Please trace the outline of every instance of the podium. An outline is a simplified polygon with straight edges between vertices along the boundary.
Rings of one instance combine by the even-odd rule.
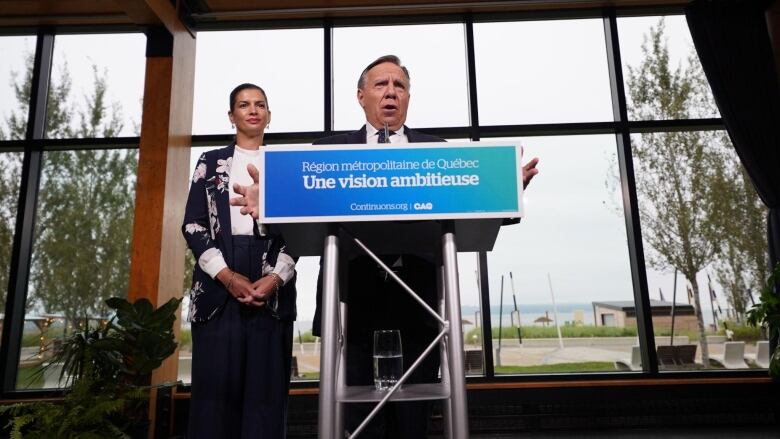
[[[503,219],[475,219],[279,224],[290,252],[298,256],[321,256],[323,282],[322,299],[322,348],[321,352],[318,426],[320,438],[334,439],[343,437],[343,422],[344,404],[360,402],[377,402],[376,407],[350,437],[358,436],[363,428],[388,401],[429,400],[443,400],[445,436],[459,439],[468,437],[468,421],[457,259],[457,252],[491,251]],[[439,333],[419,358],[415,360],[396,385],[387,391],[376,391],[373,386],[346,386],[346,323],[347,305],[339,300],[339,266],[360,254],[367,254],[424,307],[439,324]],[[432,309],[376,256],[382,254],[419,254],[434,258],[438,271],[438,310]],[[435,355],[433,351],[438,345],[441,358],[441,383],[403,384],[426,355]]]

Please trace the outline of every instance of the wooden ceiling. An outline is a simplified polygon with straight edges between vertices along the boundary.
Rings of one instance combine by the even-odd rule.
[[[504,12],[530,10],[550,10],[592,8],[608,6],[625,7],[658,6],[677,6],[685,4],[688,0],[0,0],[0,28],[19,28],[43,26],[147,25],[166,23],[165,11],[176,11],[183,21],[193,27],[221,22],[258,21],[276,19],[332,18],[366,16],[407,15],[430,15],[477,12]]]

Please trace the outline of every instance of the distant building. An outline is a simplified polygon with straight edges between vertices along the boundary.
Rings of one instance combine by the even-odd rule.
[[[633,301],[611,301],[609,302],[592,302],[594,315],[595,326],[626,327],[637,327],[636,308]],[[692,331],[698,328],[695,309],[692,305],[676,303],[674,308],[675,316],[675,330],[688,330]],[[650,300],[653,325],[654,329],[667,329],[671,327],[671,318],[672,302]]]
[[[573,324],[576,326],[580,326],[584,325],[585,322],[584,317],[584,310],[583,310],[578,309],[573,311]]]

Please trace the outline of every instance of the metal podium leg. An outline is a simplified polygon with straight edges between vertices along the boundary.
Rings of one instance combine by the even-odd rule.
[[[338,237],[332,230],[325,239],[323,257],[323,262],[322,319],[322,346],[320,364],[319,404],[318,425],[319,437],[325,439],[339,438],[341,434],[336,429],[341,423],[336,418],[337,409],[336,386],[337,360],[340,340],[337,315],[338,311]]]
[[[468,417],[465,384],[465,376],[462,329],[458,279],[457,252],[454,233],[450,227],[442,234],[442,258],[444,269],[445,303],[450,323],[450,334],[447,346],[449,353],[449,360],[451,395],[451,419],[453,439],[464,439],[468,437]]]
[[[449,338],[445,338],[440,344],[441,374],[441,379],[444,386],[451,387],[450,370],[448,355]],[[452,422],[452,411],[451,398],[442,400],[442,409],[444,436],[447,439],[453,439]],[[439,309],[439,313],[445,320],[449,321],[449,317],[446,310],[445,291],[445,272],[442,264],[439,268],[438,279],[439,277],[438,287]],[[440,330],[443,329],[443,325],[440,325]]]
[[[339,353],[338,365],[336,373],[336,377],[337,389],[344,389],[347,384],[346,378],[347,352],[347,304],[339,301],[339,307],[340,315],[337,323],[340,333],[339,346],[338,355]],[[337,402],[334,405],[335,409],[334,416],[336,438],[340,438],[344,437],[345,428],[344,427],[344,420],[346,404]]]

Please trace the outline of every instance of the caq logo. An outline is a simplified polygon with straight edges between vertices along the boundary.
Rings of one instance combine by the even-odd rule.
[[[433,208],[433,204],[429,202],[427,203],[414,203],[413,207],[414,207],[415,210],[432,210]]]

